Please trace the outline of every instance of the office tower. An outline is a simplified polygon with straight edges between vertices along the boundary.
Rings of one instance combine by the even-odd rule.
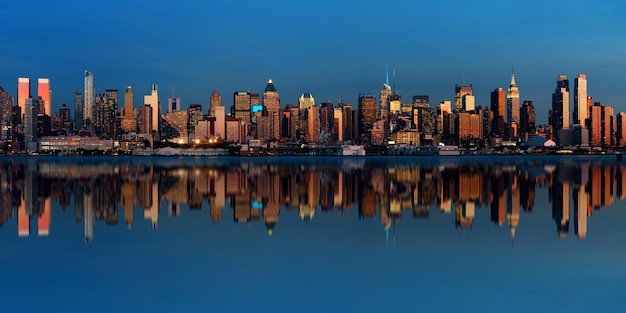
[[[600,102],[596,102],[591,108],[589,120],[590,120],[589,126],[590,145],[596,147],[607,147],[613,144],[612,140],[614,112],[613,108],[609,106],[603,106]]]
[[[2,134],[0,140],[10,140],[13,133],[13,114],[14,100],[7,91],[0,87],[0,126],[2,129]]]
[[[149,105],[145,105],[139,108],[138,129],[140,134],[150,134],[152,130],[152,107]]]
[[[622,112],[619,112],[616,117],[616,141],[617,139],[616,145],[620,147],[622,147],[626,146],[626,113]]]
[[[36,142],[33,146],[33,144],[37,139],[37,103],[32,97],[25,100],[25,106],[26,110],[24,116],[24,140],[26,144],[28,149],[32,151],[36,150]]]
[[[44,105],[43,110],[43,114],[47,115],[52,116],[51,105],[51,99],[50,80],[47,78],[39,78],[38,81],[38,97],[41,97],[43,101]]]
[[[319,107],[313,103],[306,111],[306,117],[305,119],[307,122],[306,141],[309,143],[315,143],[320,142],[320,114]]]
[[[332,102],[328,101],[321,104],[320,111],[320,134],[323,138],[323,140],[329,140],[333,139],[334,119],[334,107]]]
[[[455,112],[461,111],[462,109],[462,99],[464,95],[473,95],[473,89],[471,84],[469,85],[461,85],[455,84]]]
[[[507,113],[506,115],[507,119],[507,123],[514,122],[518,124],[520,123],[520,98],[518,86],[516,85],[514,73],[513,71],[511,78],[511,82],[507,90],[506,103],[506,109]]]
[[[17,103],[17,104],[20,108],[20,118],[21,120],[26,112],[26,99],[30,98],[31,97],[30,90],[30,82],[29,78],[23,78],[19,77],[18,80]]]
[[[401,100],[401,96],[399,95],[391,95],[389,104],[390,108],[390,114],[398,114],[402,113],[401,107],[402,108]]]
[[[492,123],[491,128],[491,135],[493,136],[502,138],[504,135],[505,124],[506,118],[506,108],[505,93],[502,88],[498,88],[491,92],[490,108],[493,113]]]
[[[437,133],[439,134],[443,134],[445,130],[444,123],[444,116],[452,113],[451,105],[451,101],[448,100],[440,102],[437,106]]]
[[[242,137],[246,136],[242,134],[242,121],[238,118],[234,118],[228,117],[225,119],[226,129],[226,142],[233,143],[239,143],[243,142]]]
[[[61,123],[62,128],[65,132],[69,132],[72,128],[72,124],[70,108],[66,106],[65,102],[59,110],[60,121]]]
[[[250,124],[251,120],[251,94],[248,90],[247,92],[244,91],[234,92],[234,106],[233,104],[234,117],[240,119],[246,126]]]
[[[586,74],[578,74],[575,80],[574,101],[573,124],[579,124],[585,127],[586,125],[586,121],[589,117],[589,109],[587,105],[587,83]]]
[[[170,113],[179,112],[180,110],[180,98],[179,98],[171,97],[173,98],[168,98],[168,113]]]
[[[124,94],[124,111],[122,123],[122,127],[123,131],[128,132],[132,132],[136,131],[136,122],[133,115],[134,96],[134,92],[131,86],[128,86]]]
[[[204,116],[202,112],[202,105],[200,104],[191,104],[188,110],[188,119],[189,117],[188,128],[190,133],[195,133],[195,128],[199,121],[200,121],[204,120]]]
[[[333,119],[333,139],[337,141],[337,142],[341,142],[344,140],[343,131],[344,127],[343,126],[343,113],[341,108],[337,107],[338,108],[334,108]]]
[[[465,111],[474,111],[475,109],[475,99],[473,95],[464,95],[462,98],[462,110]]]
[[[427,95],[414,95],[412,98],[413,102],[412,103],[414,108],[417,107],[428,108],[429,106],[429,96]]]
[[[210,99],[210,107],[209,116],[215,116],[215,112],[218,107],[223,107],[222,104],[222,98],[219,92],[219,90],[213,90]]]
[[[457,134],[459,142],[462,140],[481,139],[483,138],[482,129],[482,121],[479,114],[472,113],[468,112],[461,112],[457,114],[455,126],[455,133]]]
[[[560,75],[557,79],[557,85],[555,91],[552,95],[552,112],[550,124],[554,132],[555,132],[561,129],[569,129],[569,82],[566,76]]]
[[[535,115],[533,103],[529,100],[524,100],[520,116],[520,131],[526,133],[535,133]]]
[[[74,129],[78,131],[79,130],[83,127],[83,123],[84,119],[83,114],[84,107],[83,106],[83,99],[81,91],[77,91],[75,95],[74,102]]]
[[[390,85],[389,87],[388,82],[383,84],[383,87],[380,92],[380,118],[385,120],[388,118],[390,111],[390,99],[392,95],[392,91]]]
[[[271,79],[269,79],[265,89],[263,93],[263,104],[264,108],[268,111],[278,112],[280,109],[280,102],[279,95]]]
[[[373,125],[376,120],[377,114],[376,100],[374,96],[375,95],[362,93],[360,94],[358,99],[359,125],[359,132],[362,134],[367,134],[371,129]]]
[[[225,108],[222,106],[216,106],[214,111],[215,123],[215,135],[219,138],[223,140],[227,139],[226,138],[225,118],[226,118],[225,112]]]
[[[152,84],[151,93],[150,95],[144,95],[144,104],[152,107],[152,113],[151,130],[157,134],[159,133],[160,117],[160,104],[158,98],[158,87],[156,84]]]
[[[310,108],[310,107],[315,105],[315,101],[313,96],[310,93],[307,92],[303,93],[299,99],[299,108],[301,112],[303,112]]]
[[[83,103],[84,105],[83,116],[84,120],[89,120],[91,123],[94,119],[93,112],[95,104],[95,88],[94,77],[92,73],[85,71],[84,80],[84,99]]]

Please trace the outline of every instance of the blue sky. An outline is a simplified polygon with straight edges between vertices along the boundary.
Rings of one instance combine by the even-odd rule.
[[[0,56],[0,85],[15,95],[18,77],[50,77],[52,86],[54,111],[63,103],[72,103],[75,91],[82,90],[84,69],[94,73],[97,92],[134,86],[136,104],[142,101],[141,95],[149,93],[151,83],[159,84],[162,103],[166,103],[174,86],[185,108],[191,103],[201,103],[207,111],[211,90],[220,89],[226,106],[232,105],[232,92],[249,89],[261,93],[268,79],[272,78],[281,97],[281,104],[296,103],[301,92],[310,91],[319,103],[328,100],[335,102],[343,94],[344,102],[355,104],[359,92],[378,93],[385,78],[385,66],[397,71],[397,90],[406,100],[417,94],[429,94],[433,106],[442,100],[453,99],[454,83],[473,83],[477,105],[489,105],[489,91],[499,87],[507,88],[513,62],[522,100],[534,100],[539,123],[545,123],[557,75],[568,75],[573,90],[573,80],[577,73],[587,73],[590,95],[596,100],[615,107],[616,111],[626,111],[626,103],[619,90],[626,82],[623,73],[626,69],[626,4],[620,1],[603,1],[592,5],[586,1],[576,0],[565,3],[548,1],[507,2],[491,0],[477,2],[457,1],[256,1],[89,1],[68,0],[60,4],[50,1],[28,1],[12,1],[0,7]]]

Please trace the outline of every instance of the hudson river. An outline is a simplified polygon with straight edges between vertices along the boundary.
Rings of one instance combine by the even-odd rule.
[[[617,162],[614,156],[388,157],[247,157],[206,158],[78,157],[0,157],[0,309],[4,312],[460,312],[618,312],[626,310],[623,288],[626,276],[626,163]]]

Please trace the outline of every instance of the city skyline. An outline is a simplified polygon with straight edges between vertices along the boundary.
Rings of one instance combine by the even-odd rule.
[[[520,92],[520,101],[532,100],[538,113],[538,123],[545,124],[556,77],[566,75],[572,80],[581,72],[589,78],[588,95],[620,111],[626,110],[618,86],[622,85],[620,75],[626,63],[620,53],[624,45],[619,31],[625,23],[622,17],[626,9],[623,3],[612,3],[601,6],[569,5],[565,8],[553,3],[527,3],[522,7],[488,1],[470,6],[454,1],[446,4],[399,1],[389,5],[389,19],[379,18],[379,2],[340,3],[318,2],[314,5],[283,6],[279,0],[271,6],[254,2],[207,4],[193,1],[174,5],[164,2],[154,2],[151,6],[127,5],[112,0],[104,10],[96,4],[90,8],[99,14],[82,14],[70,3],[64,6],[39,1],[8,4],[3,10],[11,21],[28,18],[34,22],[20,28],[10,24],[3,28],[4,56],[0,62],[4,70],[0,75],[0,85],[16,98],[17,77],[49,77],[54,92],[52,104],[54,113],[64,103],[71,107],[76,91],[83,91],[83,74],[85,70],[94,73],[96,92],[112,89],[124,90],[129,84],[140,95],[149,93],[152,83],[168,90],[174,86],[184,108],[195,102],[208,107],[212,90],[220,90],[223,95],[249,89],[260,94],[268,79],[272,79],[281,95],[281,105],[295,103],[302,92],[310,92],[322,103],[330,100],[335,104],[342,95],[345,102],[356,106],[359,93],[377,93],[385,79],[385,68],[396,69],[395,87],[405,100],[415,95],[429,95],[432,103],[453,99],[453,84],[473,84],[476,106],[488,107],[490,91],[509,86],[511,64],[515,63],[515,76]],[[158,23],[159,19],[170,21],[172,9],[177,13],[177,23]],[[49,25],[49,32],[43,38],[36,30]],[[30,45],[34,39],[37,49],[15,49]],[[53,13],[54,21],[36,18]],[[307,11],[310,19],[301,19],[300,13]],[[568,29],[557,36],[551,30]],[[162,111],[167,99],[161,99]],[[557,8],[562,14],[554,17]],[[92,27],[74,27],[78,24]],[[226,100],[224,106],[233,105]]]

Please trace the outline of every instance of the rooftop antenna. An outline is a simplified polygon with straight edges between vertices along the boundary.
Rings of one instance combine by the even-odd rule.
[[[172,98],[175,98],[175,87],[173,87],[171,88],[172,92],[171,90],[172,94]]]
[[[385,81],[386,85],[389,85],[389,77],[388,68],[388,64],[386,67],[386,79]]]
[[[396,72],[394,68],[392,73],[393,77],[393,81],[392,92],[393,95],[397,95],[396,84]]]

